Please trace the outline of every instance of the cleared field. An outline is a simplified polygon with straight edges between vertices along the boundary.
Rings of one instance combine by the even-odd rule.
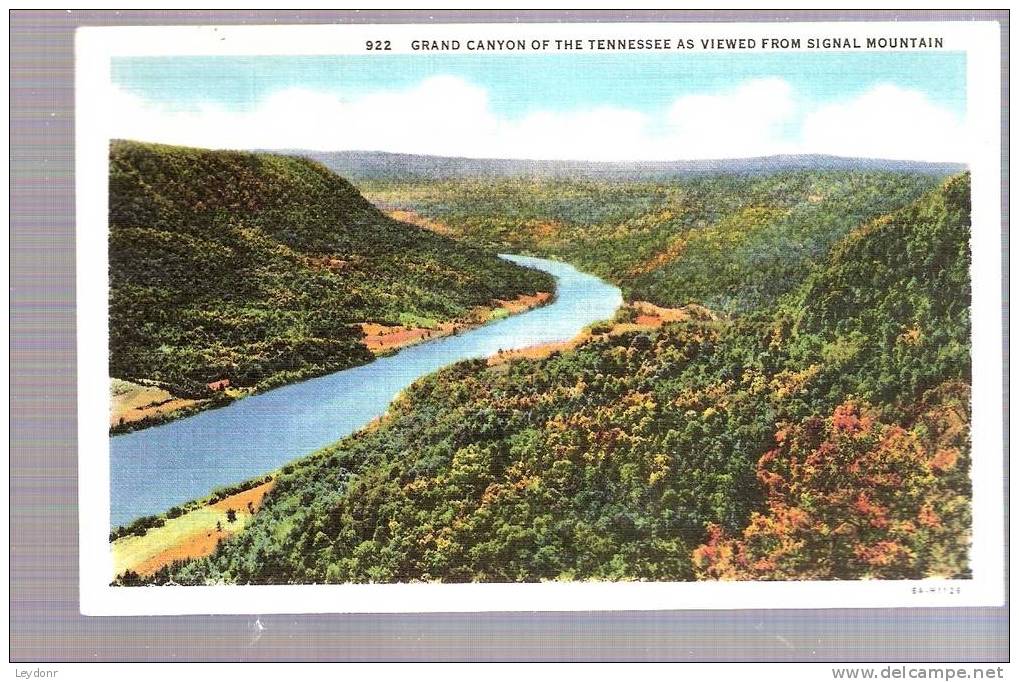
[[[552,296],[549,292],[540,292],[534,295],[522,295],[514,299],[497,300],[495,306],[487,306],[476,308],[468,318],[450,322],[440,322],[430,327],[420,327],[405,325],[392,326],[373,323],[362,323],[363,342],[368,349],[377,354],[397,349],[425,341],[450,335],[479,325],[538,307],[550,301]]]
[[[115,378],[110,381],[112,402],[110,420],[111,427],[134,422],[150,417],[166,414],[195,405],[200,401],[175,397],[167,391],[159,387],[149,386]]]
[[[241,530],[259,508],[265,495],[270,491],[275,482],[271,481],[225,498],[218,502],[205,505],[176,518],[166,520],[164,526],[151,529],[143,536],[128,536],[112,542],[115,576],[130,570],[141,575],[147,575],[176,560],[205,556],[214,551],[219,541]]]
[[[552,298],[550,292],[538,292],[537,294],[531,295],[522,295],[515,299],[498,301],[499,306],[493,310],[490,316],[504,311],[508,314],[514,314],[544,305]]]
[[[542,344],[518,350],[501,352],[488,358],[487,362],[489,366],[496,366],[518,359],[545,359],[554,353],[570,350],[597,336],[612,336],[634,331],[644,331],[657,328],[668,322],[680,322],[694,320],[712,320],[717,318],[708,308],[694,304],[687,305],[680,308],[670,308],[662,307],[643,301],[637,301],[624,307],[624,315],[633,318],[632,322],[613,321],[610,327],[603,328],[599,325],[586,329],[572,339],[562,342]]]
[[[390,326],[374,323],[362,323],[361,327],[364,334],[363,342],[371,352],[378,353],[396,349],[426,340],[437,338],[451,334],[456,326],[450,323],[442,323],[431,329],[423,327]]]
[[[440,222],[429,219],[412,210],[392,210],[386,212],[389,217],[399,221],[409,223],[443,235],[450,235],[455,234],[455,231]]]

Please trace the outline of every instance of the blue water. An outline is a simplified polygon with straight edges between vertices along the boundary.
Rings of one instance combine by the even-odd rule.
[[[524,348],[538,344],[569,340],[591,323],[611,317],[622,302],[619,289],[566,264],[538,258],[505,255],[507,259],[524,266],[546,271],[557,279],[557,291],[554,303],[453,336],[415,345],[371,363],[279,388],[174,422],[111,438],[111,524],[116,527],[143,515],[160,513],[172,506],[209,494],[216,487],[238,483],[269,471],[349,435],[384,413],[391,400],[417,378],[462,359],[492,356],[499,351]]]

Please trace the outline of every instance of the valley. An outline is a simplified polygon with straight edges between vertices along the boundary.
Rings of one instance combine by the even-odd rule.
[[[458,319],[495,301],[509,313],[535,303],[541,306],[462,335],[490,332],[513,322],[538,329],[565,324],[553,339],[520,334],[514,348],[495,335],[461,358],[438,355],[424,365],[414,359],[463,337],[438,338],[450,322],[410,300],[410,315],[356,316],[347,330],[365,353],[398,353],[342,372],[245,399],[220,414],[309,420],[326,426],[316,444],[299,438],[308,429],[289,427],[286,453],[266,446],[276,459],[251,472],[271,472],[272,484],[241,529],[189,556],[165,555],[163,565],[116,579],[116,584],[303,584],[307,583],[916,579],[970,575],[970,193],[968,173],[946,168],[783,160],[779,167],[737,166],[663,175],[618,167],[576,176],[507,172],[444,176],[442,159],[417,158],[404,173],[368,155],[364,165],[341,170],[373,204],[372,220],[401,220],[419,244],[439,239],[468,255],[515,253],[514,264],[542,265],[559,280],[553,302],[547,278],[494,267],[482,299],[459,302]],[[292,391],[309,384],[324,396],[342,396],[330,377],[347,376],[362,389],[387,376],[384,360],[415,364],[414,378],[378,393],[383,417],[318,408]],[[212,462],[237,462],[253,440],[217,438],[209,414],[178,421],[165,435],[181,462],[201,449]],[[597,298],[563,288],[570,271],[599,282]],[[459,300],[465,273],[449,273],[443,296]],[[344,433],[327,437],[336,423],[350,421]],[[113,460],[130,472],[132,455]]]

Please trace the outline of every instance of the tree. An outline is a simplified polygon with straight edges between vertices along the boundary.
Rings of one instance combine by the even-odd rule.
[[[761,457],[756,472],[767,493],[767,510],[754,513],[739,537],[730,538],[718,525],[709,526],[708,541],[692,553],[698,578],[735,580],[919,578],[935,575],[957,577],[965,573],[969,520],[965,472],[968,441],[968,402],[949,395],[944,402],[928,410],[911,428],[880,422],[874,409],[849,400],[838,406],[828,420],[812,416],[795,425],[784,425],[774,434],[778,446]]]

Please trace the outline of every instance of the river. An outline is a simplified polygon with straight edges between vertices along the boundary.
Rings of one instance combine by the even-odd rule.
[[[208,494],[215,488],[236,483],[263,474],[351,434],[385,412],[392,399],[416,379],[449,364],[465,359],[491,356],[500,351],[571,339],[589,324],[611,317],[622,302],[620,289],[564,263],[525,256],[503,255],[507,260],[553,274],[558,288],[553,303],[452,336],[421,343],[366,364],[244,398],[226,406],[162,425],[111,438],[110,458],[111,524],[118,527],[142,515],[159,514],[170,507]]]

